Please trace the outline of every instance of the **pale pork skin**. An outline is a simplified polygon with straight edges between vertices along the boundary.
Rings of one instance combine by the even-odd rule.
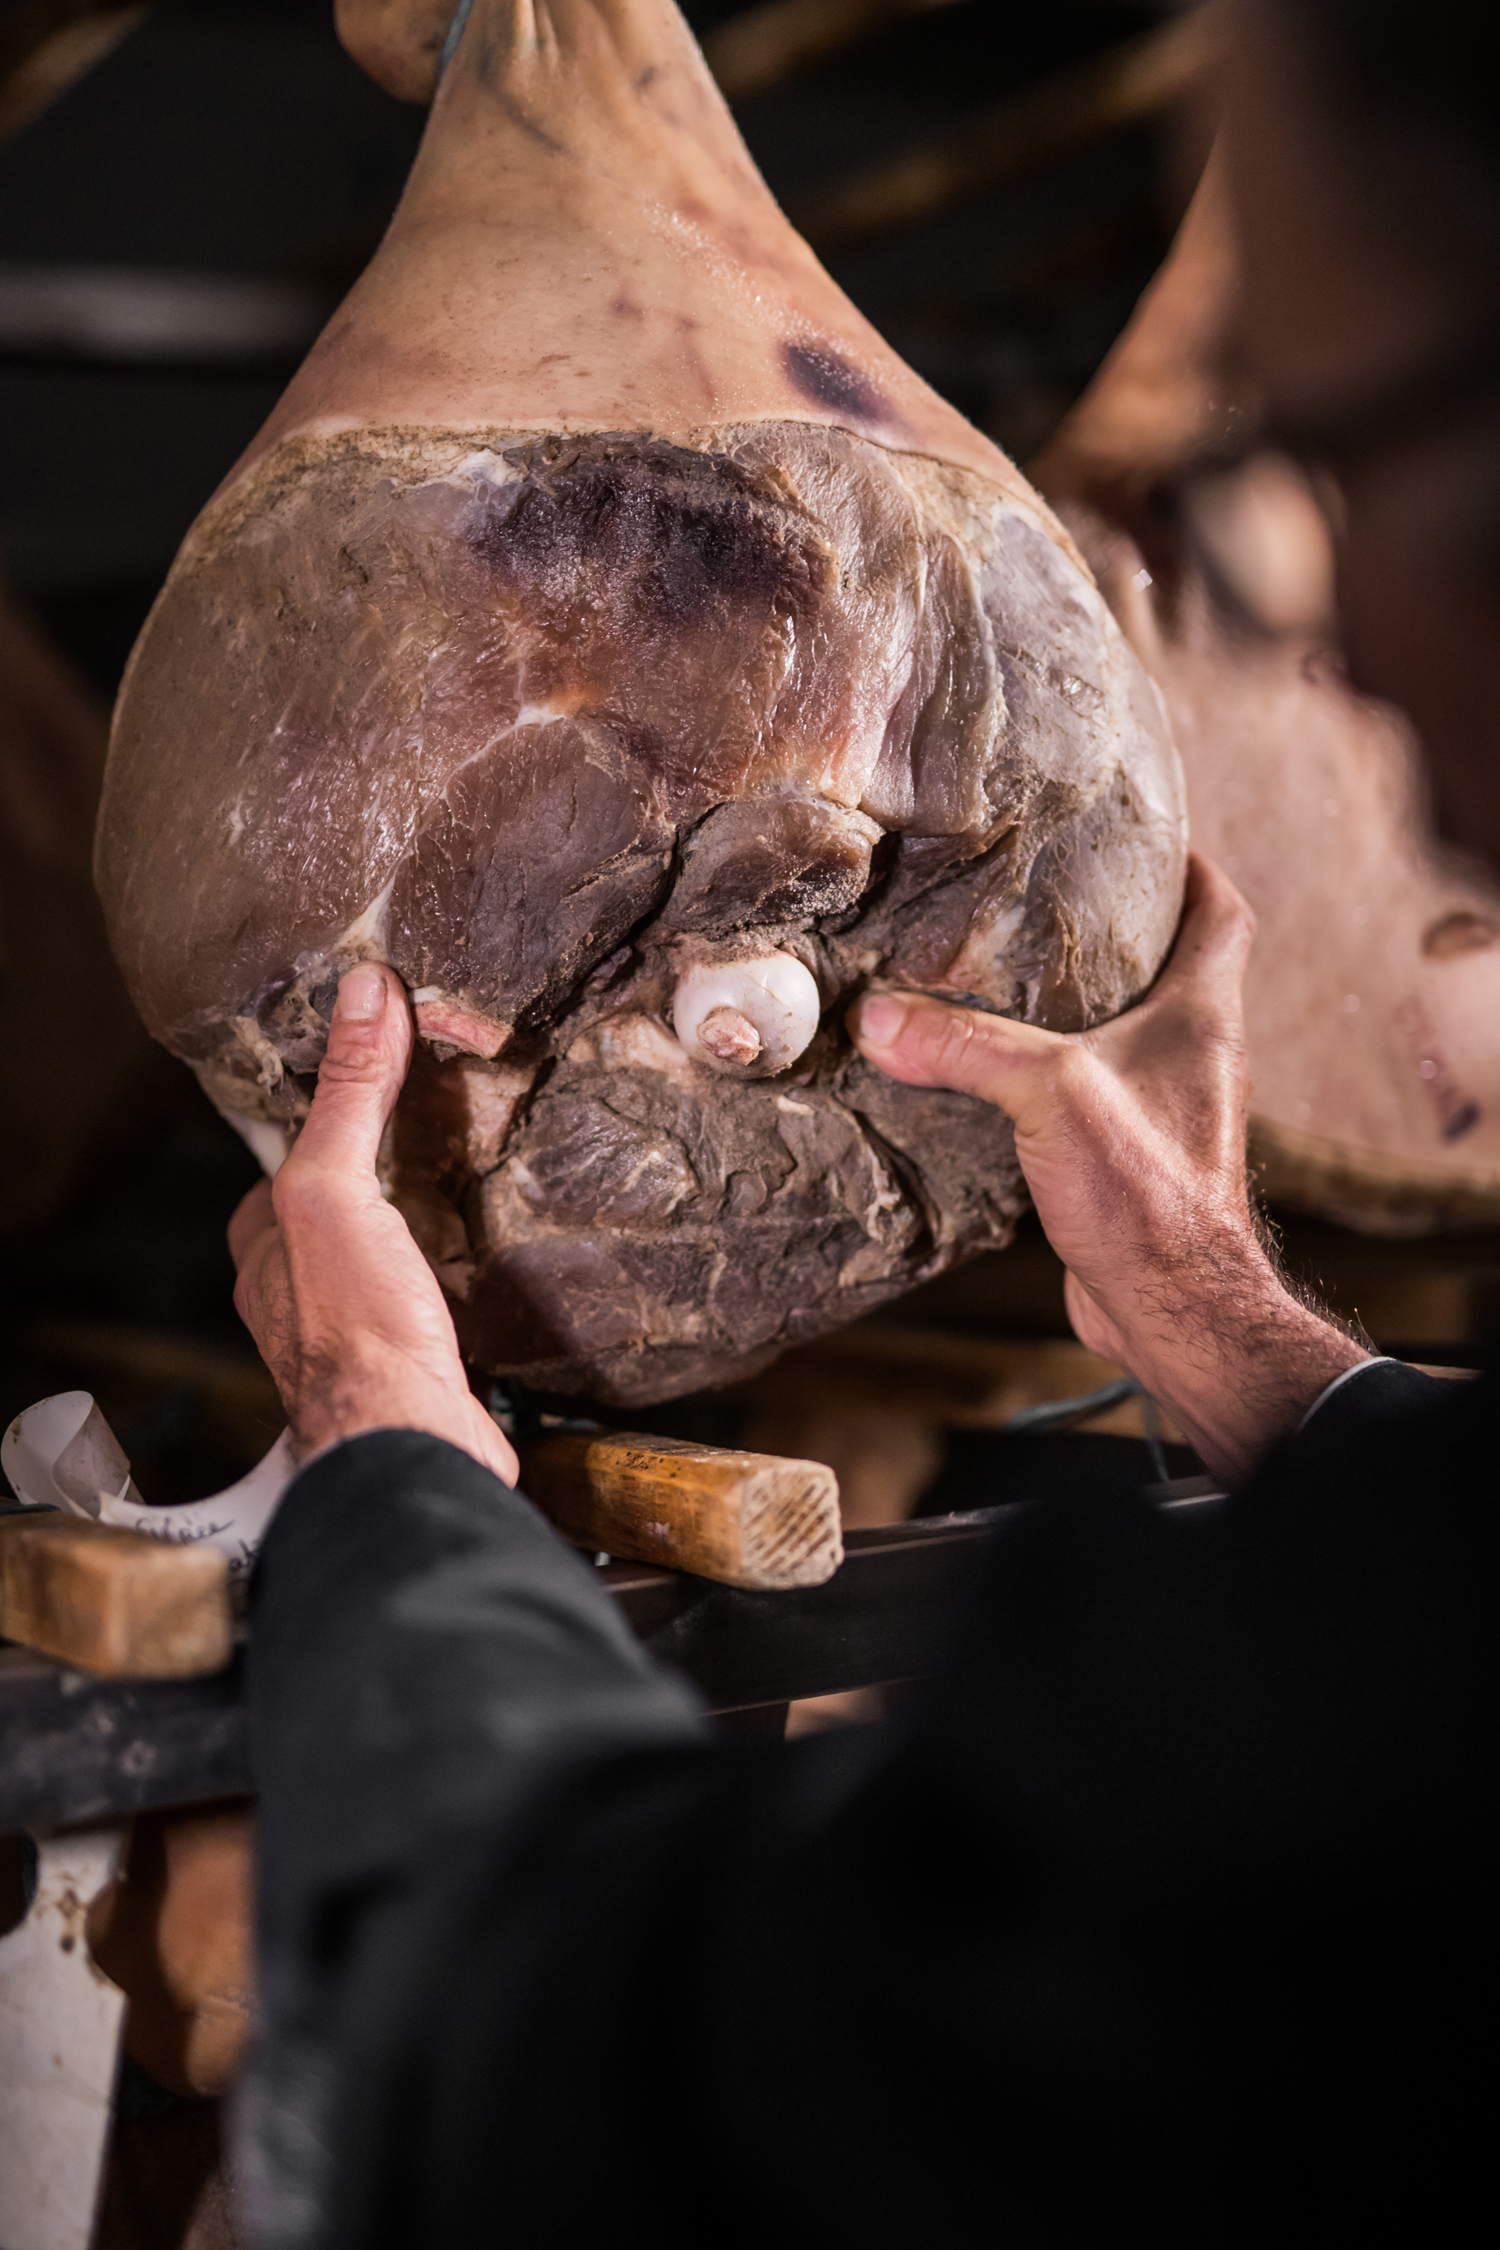
[[[1163,693],[1182,755],[1193,834],[1249,900],[1259,926],[1243,989],[1252,1086],[1251,1159],[1266,1194],[1350,1226],[1399,1234],[1500,1224],[1500,893],[1492,877],[1436,842],[1426,809],[1422,751],[1405,716],[1352,690],[1338,648],[1331,532],[1301,471],[1278,454],[1251,448],[1256,402],[1236,395],[1232,344],[1237,278],[1227,183],[1218,155],[1210,161],[1169,256],[1102,370],[1032,468],[1041,486],[1067,513],[1119,621]]]
[[[975,1102],[896,1086],[857,1059],[840,1027],[843,1005],[872,979],[918,983],[1066,1029],[1114,1014],[1150,984],[1176,925],[1185,848],[1179,772],[1159,701],[1061,530],[1002,457],[897,363],[831,285],[764,193],[676,12],[661,0],[555,6],[529,45],[540,11],[477,0],[392,235],[243,466],[193,529],[132,662],[112,746],[97,860],[115,947],[146,1020],[268,1156],[305,1111],[339,972],[358,956],[389,960],[412,991],[422,1041],[389,1148],[390,1185],[451,1292],[465,1348],[483,1368],[629,1405],[721,1381],[1008,1236],[1024,1198],[1007,1123]],[[713,1054],[674,1035],[672,995],[689,972],[778,960],[806,1003],[796,1036],[767,1045],[729,1008]],[[523,230],[524,258],[496,245],[496,213]],[[553,258],[549,308],[537,294],[536,254]]]

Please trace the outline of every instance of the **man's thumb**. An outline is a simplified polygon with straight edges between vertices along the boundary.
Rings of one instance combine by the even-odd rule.
[[[406,1074],[412,1047],[411,1019],[400,980],[390,969],[362,962],[347,972],[341,981],[311,1110],[284,1172],[297,1160],[331,1168],[355,1178],[372,1174],[381,1136]]]
[[[906,1084],[937,1087],[970,1094],[1001,1108],[1022,1124],[1034,1105],[1042,1069],[1065,1043],[1060,1035],[982,1011],[957,1007],[917,994],[876,993],[864,996],[850,1012],[849,1027],[863,1057],[888,1075]]]

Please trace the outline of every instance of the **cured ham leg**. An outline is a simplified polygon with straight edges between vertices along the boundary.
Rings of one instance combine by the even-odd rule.
[[[1184,849],[1179,771],[1158,698],[1059,524],[1002,455],[899,363],[780,216],[670,0],[474,0],[391,233],[247,456],[192,530],[133,659],[116,717],[97,858],[114,944],[143,1014],[271,1163],[305,1111],[338,973],[357,957],[388,959],[411,989],[422,1045],[391,1136],[390,1185],[454,1297],[466,1349],[487,1368],[632,1404],[728,1377],[1009,1235],[1022,1198],[1007,1124],[972,1102],[894,1086],[855,1058],[839,1026],[846,1001],[871,979],[906,979],[1065,1028],[1113,1014],[1150,984],[1176,924]],[[430,8],[346,4],[344,36],[397,91],[419,91],[437,40]]]
[[[1084,544],[1120,621],[1163,691],[1185,763],[1193,839],[1224,865],[1257,912],[1258,934],[1245,985],[1253,1084],[1252,1144],[1268,1190],[1279,1198],[1376,1232],[1495,1222],[1500,1215],[1500,900],[1482,873],[1463,867],[1435,843],[1424,814],[1420,752],[1402,715],[1350,691],[1333,641],[1331,540],[1307,483],[1289,461],[1244,447],[1246,425],[1219,361],[1235,283],[1230,215],[1211,163],[1170,256],[1111,357],[1033,470]]]

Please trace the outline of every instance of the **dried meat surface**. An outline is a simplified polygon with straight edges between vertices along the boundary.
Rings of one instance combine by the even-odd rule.
[[[405,334],[380,383],[345,343],[332,378],[317,350],[268,437],[193,529],[135,656],[116,718],[97,867],[117,954],[151,1031],[187,1060],[269,1161],[307,1109],[339,973],[360,956],[389,960],[413,994],[421,1042],[388,1150],[390,1186],[451,1293],[466,1349],[483,1367],[631,1404],[723,1380],[1008,1236],[1024,1198],[1007,1121],[971,1100],[896,1086],[858,1060],[840,1026],[846,1003],[873,979],[914,983],[1070,1030],[1117,1013],[1150,984],[1176,925],[1184,848],[1180,775],[1159,700],[1062,532],[999,455],[937,400],[890,409],[888,375],[804,413],[801,393],[832,375],[779,361],[780,411],[691,421],[669,400],[640,427],[533,423],[549,396],[528,368],[416,402]],[[673,1026],[683,978],[787,961],[808,1013],[786,1064],[735,1016],[716,1067]],[[577,16],[664,37],[680,19],[654,1]],[[475,144],[461,100],[447,122],[461,177]],[[363,386],[355,411],[332,414],[328,384]],[[592,219],[557,219],[575,261]],[[570,170],[548,175],[568,211]],[[739,372],[708,397],[744,395]]]

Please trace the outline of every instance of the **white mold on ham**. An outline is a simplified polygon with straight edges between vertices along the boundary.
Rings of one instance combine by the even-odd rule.
[[[113,942],[142,1014],[227,1110],[289,1130],[306,1111],[339,972],[357,957],[389,960],[416,998],[419,1052],[390,1133],[388,1186],[439,1270],[463,1278],[459,1334],[477,1364],[547,1389],[636,1404],[727,1379],[1009,1235],[1025,1198],[1007,1121],[967,1099],[897,1086],[863,1064],[841,1031],[844,1007],[871,977],[964,994],[1030,1021],[1075,1030],[1117,1013],[1151,984],[1178,919],[1185,848],[1181,778],[1160,702],[1062,526],[1004,457],[903,365],[836,288],[767,194],[672,0],[549,0],[547,41],[526,37],[523,0],[474,0],[401,207],[378,254],[238,469],[191,530],[135,654],[116,715],[97,861]],[[421,6],[345,0],[340,26],[383,83],[432,83]]]

